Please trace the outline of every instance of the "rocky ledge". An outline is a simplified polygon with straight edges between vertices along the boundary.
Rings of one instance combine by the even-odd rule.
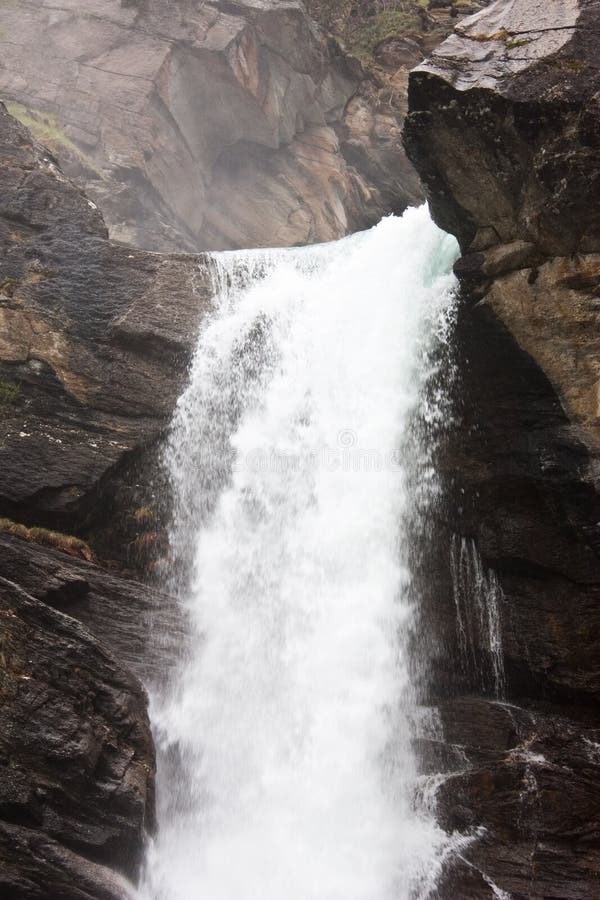
[[[456,753],[446,764],[452,773],[438,792],[438,812],[444,827],[465,837],[439,888],[440,897],[540,897],[590,899],[600,895],[598,705],[600,690],[598,611],[600,607],[599,397],[600,185],[600,74],[597,55],[600,5],[596,0],[539,3],[534,0],[497,0],[481,13],[461,22],[453,35],[411,74],[405,146],[422,179],[435,221],[458,237],[463,255],[455,267],[462,284],[454,363],[457,375],[454,421],[439,456],[446,489],[425,567],[436,573],[425,618],[432,635],[430,701],[440,705],[447,743]]]

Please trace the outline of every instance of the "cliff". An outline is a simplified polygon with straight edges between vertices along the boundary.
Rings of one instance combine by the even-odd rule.
[[[349,57],[310,20],[298,0],[227,0],[202,3],[180,0],[167,6],[160,0],[89,0],[63,3],[18,1],[0,6],[0,94],[14,112],[57,154],[67,175],[75,177],[102,209],[113,237],[152,250],[189,250],[300,244],[333,239],[372,224],[391,209],[399,211],[422,196],[418,180],[403,151],[400,136],[406,104],[405,92],[382,92],[382,86],[368,77],[357,60]]]
[[[600,599],[598,469],[598,436],[600,236],[599,201],[600,79],[596,57],[600,4],[592,0],[539,4],[530,0],[506,0],[459,24],[454,34],[411,74],[405,146],[423,181],[434,219],[459,238],[463,254],[456,267],[464,291],[456,331],[457,398],[455,416],[440,463],[445,473],[446,501],[437,521],[439,547],[454,546],[452,561],[445,550],[430,551],[438,578],[438,606],[429,610],[429,621],[437,636],[431,696],[441,698],[447,735],[465,750],[471,766],[446,780],[439,794],[440,817],[449,829],[486,830],[467,845],[440,889],[441,896],[494,896],[492,885],[512,896],[593,898],[600,892],[596,838],[600,815],[597,701],[600,684],[597,619]],[[462,654],[456,602],[472,604],[466,614],[476,621],[477,591],[467,589],[477,557],[483,572],[494,572],[506,679],[505,692],[494,691],[480,670],[489,665],[489,652],[469,661]]]
[[[97,207],[66,179],[46,149],[34,143],[25,128],[0,108],[0,501],[2,514],[35,527],[0,522],[0,545],[1,685],[0,892],[7,897],[45,898],[51,896],[122,898],[131,895],[127,880],[139,873],[146,836],[154,821],[154,750],[148,719],[146,693],[133,671],[148,680],[155,676],[152,650],[159,635],[178,644],[178,622],[169,599],[141,584],[97,566],[83,542],[39,526],[66,532],[94,530],[95,546],[120,558],[120,568],[131,565],[143,520],[152,545],[153,510],[140,505],[149,502],[151,467],[144,465],[168,419],[180,387],[206,294],[206,274],[194,257],[162,257],[111,243]],[[113,526],[113,515],[127,528],[130,521],[133,535]]]

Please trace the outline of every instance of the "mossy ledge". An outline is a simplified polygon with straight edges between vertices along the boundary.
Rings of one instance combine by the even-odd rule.
[[[94,562],[94,555],[88,544],[84,541],[76,537],[40,527],[29,527],[6,518],[0,518],[0,533],[8,534],[26,541],[55,549],[72,556]]]

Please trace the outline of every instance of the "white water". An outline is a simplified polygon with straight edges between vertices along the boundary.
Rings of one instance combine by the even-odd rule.
[[[505,696],[505,679],[500,610],[503,594],[496,573],[490,569],[485,569],[474,540],[453,534],[450,553],[450,563],[456,612],[456,622],[463,670],[474,679],[476,687],[500,699]]]
[[[410,427],[430,365],[430,348],[452,303],[454,240],[437,230],[422,207],[337,244],[291,251],[251,251],[215,255],[216,307],[200,336],[190,380],[174,418],[167,459],[176,502],[172,538],[176,558],[193,562],[189,576],[180,568],[178,590],[190,616],[190,649],[176,684],[153,699],[153,717],[159,752],[159,834],[149,853],[143,894],[167,900],[390,900],[428,895],[444,839],[426,811],[413,808],[417,776],[408,727],[414,711],[404,641],[411,624],[403,519],[410,514],[411,495],[405,452],[419,452],[409,440]]]

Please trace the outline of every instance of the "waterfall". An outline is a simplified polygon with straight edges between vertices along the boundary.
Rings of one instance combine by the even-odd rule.
[[[475,687],[501,700],[505,695],[505,677],[501,630],[500,606],[503,594],[494,570],[485,569],[474,540],[454,534],[452,539],[450,551],[450,564],[456,613],[456,622],[462,669],[472,680]]]
[[[431,376],[431,343],[438,339],[452,301],[457,243],[434,226],[425,207],[385,219],[371,230],[333,244],[293,250],[228,252],[213,255],[215,295],[212,313],[203,324],[187,387],[176,408],[165,458],[174,498],[172,534],[174,584],[189,621],[188,645],[176,681],[152,696],[152,715],[159,756],[159,832],[149,851],[142,893],[153,900],[393,900],[427,896],[445,839],[428,809],[415,804],[417,777],[410,724],[415,712],[406,647],[412,621],[405,523],[412,503],[406,454],[419,451],[409,439],[425,381]]]

